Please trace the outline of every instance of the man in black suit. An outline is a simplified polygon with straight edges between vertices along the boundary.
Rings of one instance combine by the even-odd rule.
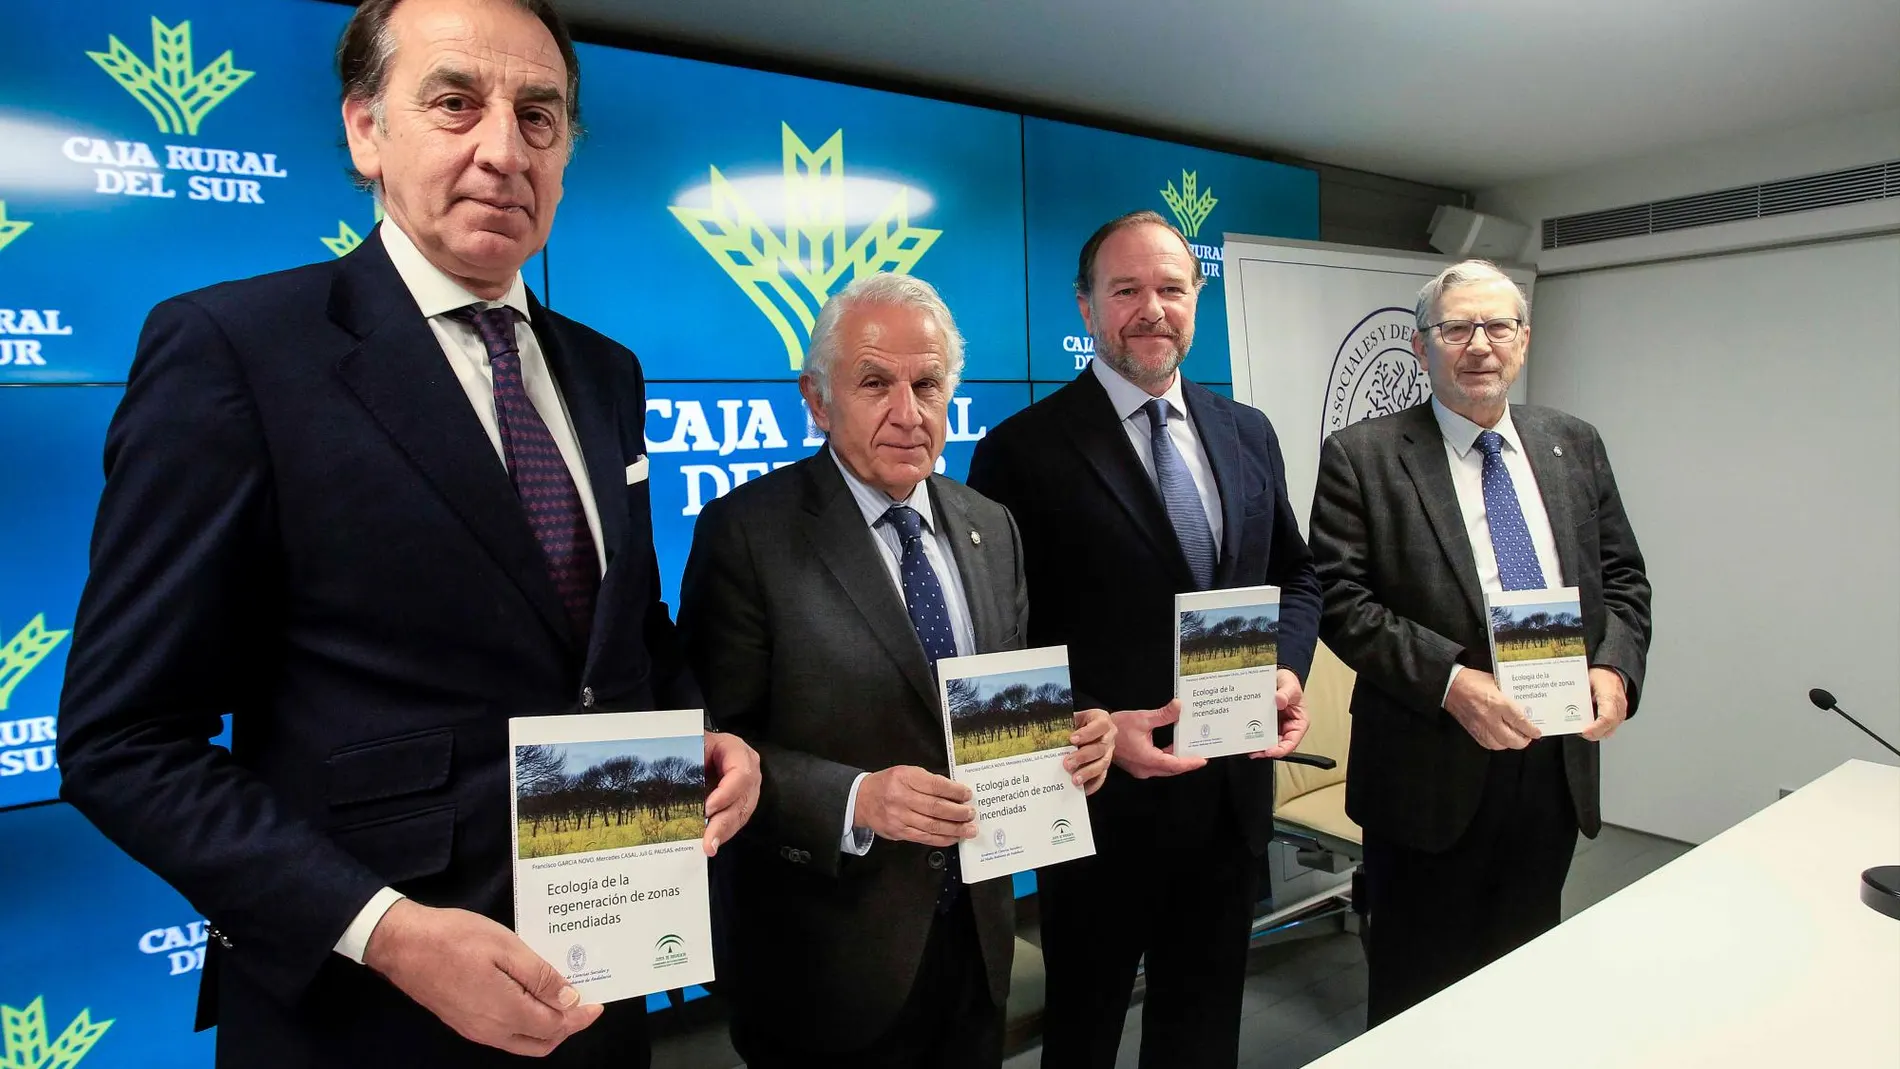
[[[1262,855],[1272,837],[1272,759],[1293,750],[1305,730],[1301,683],[1312,659],[1319,609],[1318,584],[1285,491],[1284,462],[1266,416],[1186,380],[1177,371],[1191,344],[1202,269],[1179,232],[1154,212],[1136,212],[1107,223],[1083,246],[1076,283],[1078,308],[1095,342],[1095,365],[1069,385],[999,425],[975,450],[969,483],[1008,507],[1023,530],[1031,604],[1030,645],[1067,644],[1078,702],[1119,710],[1115,770],[1090,806],[1098,856],[1038,871],[1048,988],[1043,1064],[1054,1068],[1113,1066],[1137,967],[1147,961],[1141,1063],[1145,1068],[1235,1065],[1245,963]],[[1168,747],[1174,721],[1174,597],[1178,592],[1263,584],[1281,586],[1279,741],[1267,751],[1213,760],[1176,756]]]
[[[1321,637],[1356,672],[1347,809],[1363,829],[1369,924],[1369,1020],[1374,1026],[1554,926],[1577,832],[1599,831],[1598,747],[1637,706],[1650,634],[1650,586],[1601,439],[1589,424],[1551,409],[1508,404],[1508,389],[1523,367],[1530,339],[1527,302],[1512,281],[1487,262],[1473,261],[1449,267],[1420,291],[1413,351],[1428,369],[1435,397],[1426,404],[1340,430],[1324,443],[1311,522],[1313,547],[1326,601]],[[1596,720],[1582,735],[1545,738],[1495,683],[1483,594],[1546,587],[1580,587]]]
[[[566,30],[545,0],[370,0],[352,17],[339,50],[352,161],[388,211],[384,223],[344,259],[205,289],[162,303],[150,314],[106,448],[106,478],[59,718],[63,796],[199,908],[214,930],[201,983],[200,1023],[217,1023],[219,1066],[491,1066],[552,1052],[555,1065],[646,1065],[646,1024],[641,1002],[591,1007],[512,932],[507,718],[582,710],[696,707],[700,702],[660,595],[645,477],[643,377],[630,351],[536,302],[518,269],[546,243],[571,142],[579,75]],[[721,780],[708,802],[707,851],[735,833],[757,798],[756,755],[737,737],[709,735],[706,758]],[[234,719],[230,752],[210,745],[225,712]]]
[[[810,458],[737,488],[700,514],[682,590],[681,628],[715,721],[758,746],[765,778],[758,815],[719,865],[725,933],[718,973],[733,1006],[733,1044],[751,1067],[994,1067],[999,1065],[1013,941],[1012,885],[1003,878],[965,886],[958,877],[957,843],[976,834],[970,789],[951,780],[934,666],[938,658],[1023,648],[1027,623],[1022,544],[1005,510],[933,470],[945,442],[947,409],[963,364],[961,339],[935,289],[907,275],[862,276],[826,303],[814,328],[800,390],[828,445]],[[1077,784],[1093,791],[1109,768],[1114,726],[1103,710],[1078,713],[1077,751],[1064,759]]]

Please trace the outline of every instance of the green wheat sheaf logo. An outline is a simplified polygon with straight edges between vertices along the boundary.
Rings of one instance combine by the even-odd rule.
[[[114,1022],[110,1020],[95,1022],[91,1019],[89,1009],[82,1009],[57,1037],[49,1041],[43,999],[39,996],[23,1009],[0,1005],[0,1069],[70,1069],[84,1058]]]
[[[1199,228],[1218,203],[1211,190],[1198,190],[1198,173],[1183,170],[1180,192],[1176,190],[1172,181],[1160,192],[1185,235],[1190,238],[1197,237]]]
[[[6,205],[4,201],[0,201],[0,249],[3,249],[34,224],[28,221],[16,220],[9,220],[6,215]]]
[[[7,710],[12,690],[47,656],[69,635],[70,631],[53,631],[46,628],[43,614],[36,616],[4,646],[0,648],[0,712]],[[0,1069],[6,1069],[7,1063],[0,1063]]]
[[[662,956],[668,956],[683,953],[683,947],[684,941],[680,936],[672,934],[666,934],[656,941],[655,948],[657,953]]]
[[[881,271],[908,272],[943,232],[909,225],[909,190],[900,188],[853,240],[847,241],[843,130],[838,130],[815,151],[782,122],[783,189],[787,215],[783,234],[773,231],[717,167],[710,167],[711,207],[668,206],[675,217],[772,323],[784,346],[790,369],[801,370],[811,329],[826,298],[841,281]]]
[[[154,15],[152,19],[153,63],[149,65],[115,36],[108,35],[108,51],[86,53],[152,115],[161,133],[196,135],[205,116],[252,77],[255,72],[236,68],[230,49],[202,69],[193,69],[190,21],[169,28]]]
[[[340,258],[357,248],[365,239],[345,221],[339,220],[337,236],[331,237],[319,237],[320,242],[336,257]],[[378,224],[384,218],[385,214],[381,203],[377,201],[374,211],[374,219]]]

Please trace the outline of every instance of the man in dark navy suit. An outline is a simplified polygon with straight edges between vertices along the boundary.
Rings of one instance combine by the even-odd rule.
[[[1097,856],[1039,871],[1047,987],[1044,1066],[1113,1067],[1137,967],[1146,960],[1141,1066],[1233,1066],[1237,1060],[1242,988],[1261,857],[1272,836],[1272,759],[1294,750],[1305,731],[1302,683],[1313,653],[1321,599],[1311,560],[1286,497],[1283,460],[1267,417],[1184,379],[1177,371],[1191,344],[1202,269],[1181,234],[1155,212],[1136,212],[1104,224],[1082,249],[1076,282],[1077,304],[1097,348],[1093,367],[1070,384],[998,426],[976,447],[968,485],[1009,508],[1022,530],[1030,604],[1029,647],[1067,644],[1077,705],[1118,710],[1115,767],[1090,804]],[[1180,592],[1265,584],[1282,587],[1278,683],[1279,741],[1260,753],[1209,760],[1172,754],[1174,596]]]
[[[701,705],[658,588],[644,450],[644,380],[629,350],[543,307],[525,288],[519,268],[546,243],[575,129],[578,71],[568,35],[547,0],[368,0],[353,17],[339,49],[344,121],[354,165],[388,212],[381,227],[344,259],[206,289],[162,303],[150,314],[106,448],[106,478],[60,714],[63,796],[201,909],[214,931],[201,988],[200,1022],[217,1022],[219,1066],[492,1066],[551,1053],[557,1065],[644,1066],[648,1059],[643,1005],[590,1006],[512,932],[507,718],[518,715]],[[736,832],[757,803],[758,755],[733,735],[708,739],[708,853]],[[224,712],[234,716],[231,751],[211,746]]]

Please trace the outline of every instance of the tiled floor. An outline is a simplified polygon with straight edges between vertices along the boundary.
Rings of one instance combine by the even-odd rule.
[[[1325,934],[1255,949],[1244,996],[1240,1061],[1244,1069],[1286,1069],[1302,1066],[1361,1033],[1364,1027],[1365,965],[1357,937],[1331,930]],[[1686,844],[1608,826],[1597,840],[1581,840],[1564,894],[1564,913],[1567,918],[1612,894],[1688,851]],[[674,1022],[655,1038],[655,1069],[729,1069],[739,1064],[726,1041],[724,1022],[714,1007],[698,1008],[688,1019]],[[1139,1044],[1141,1006],[1135,1005],[1129,1012],[1117,1066],[1135,1067]],[[1005,1069],[1034,1069],[1040,1065],[1040,1048],[1032,1046],[1005,1061]]]

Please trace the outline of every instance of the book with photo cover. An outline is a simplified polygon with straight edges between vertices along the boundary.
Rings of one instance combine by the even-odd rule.
[[[707,860],[701,848],[705,827],[704,719],[699,709],[510,718],[509,725],[511,801],[516,932],[590,1002],[609,1002],[704,982],[714,979]]]

